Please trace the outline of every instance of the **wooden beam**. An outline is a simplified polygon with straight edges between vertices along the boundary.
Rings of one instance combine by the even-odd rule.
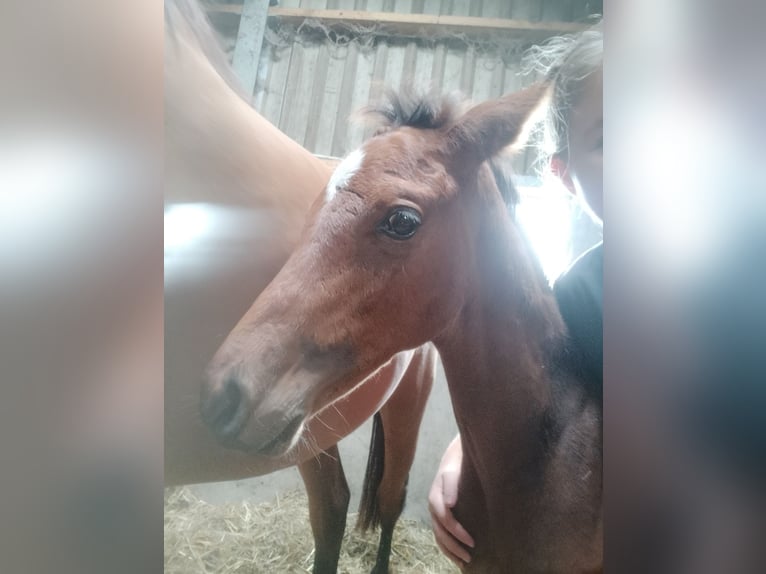
[[[576,32],[586,29],[587,25],[573,22],[540,21],[431,14],[409,14],[390,12],[372,12],[356,10],[338,10],[270,7],[267,15],[298,25],[306,19],[315,20],[331,27],[344,28],[355,26],[380,26],[382,30],[388,33],[409,37],[436,37],[459,33],[473,36],[506,31],[510,35],[543,37]],[[241,13],[241,6],[232,4],[209,5],[208,9],[213,12]]]
[[[261,51],[269,6],[269,0],[245,0],[240,7],[241,18],[232,62],[232,66],[248,96],[252,96],[256,84]]]

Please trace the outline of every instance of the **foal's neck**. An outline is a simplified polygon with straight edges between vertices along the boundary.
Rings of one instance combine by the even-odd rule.
[[[528,243],[500,205],[481,209],[481,236],[476,246],[470,293],[466,297],[467,302],[453,326],[436,341],[444,365],[453,405],[462,440],[464,457],[459,502],[464,495],[471,503],[455,511],[479,528],[482,521],[489,532],[509,533],[524,522],[524,505],[543,475],[543,436],[551,399],[549,356],[564,338],[564,325],[553,295]]]

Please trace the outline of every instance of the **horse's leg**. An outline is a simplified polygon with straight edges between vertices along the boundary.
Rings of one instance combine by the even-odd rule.
[[[309,502],[309,515],[314,539],[315,549],[313,568],[313,574],[336,574],[342,540],[345,529],[347,512],[350,496],[337,445],[333,445],[315,457],[300,463],[298,467],[307,491]]]
[[[381,528],[380,542],[373,574],[387,574],[394,527],[403,509],[409,472],[414,458],[419,428],[434,378],[436,351],[430,345],[417,350],[399,386],[375,417],[372,442],[359,518],[359,526],[363,529],[379,524]]]

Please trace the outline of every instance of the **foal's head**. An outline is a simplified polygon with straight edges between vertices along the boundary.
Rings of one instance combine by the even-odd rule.
[[[460,116],[448,99],[441,102],[393,100],[375,112],[386,121],[380,132],[344,159],[333,175],[323,195],[316,201],[297,250],[229,336],[212,361],[203,394],[203,414],[220,438],[266,455],[280,455],[291,447],[307,418],[337,399],[399,351],[414,348],[437,337],[453,321],[465,303],[465,283],[469,278],[473,251],[487,211],[502,212],[504,202],[484,162],[505,147],[522,140],[525,126],[544,98],[546,89],[538,85],[495,101],[483,103]]]

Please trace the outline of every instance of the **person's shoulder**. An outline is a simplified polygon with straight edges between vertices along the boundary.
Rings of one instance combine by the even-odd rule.
[[[565,272],[561,274],[554,284],[554,290],[558,296],[573,289],[577,290],[585,289],[594,293],[601,293],[603,282],[603,241],[588,250],[575,260]]]
[[[603,372],[603,245],[600,243],[582,254],[554,284],[554,294],[563,320],[567,327],[569,346],[579,370],[583,375],[583,381],[589,394],[595,397],[600,397],[602,392]]]
[[[603,269],[603,242],[599,242],[579,256],[559,278],[559,280],[572,276],[587,273],[601,272]]]

